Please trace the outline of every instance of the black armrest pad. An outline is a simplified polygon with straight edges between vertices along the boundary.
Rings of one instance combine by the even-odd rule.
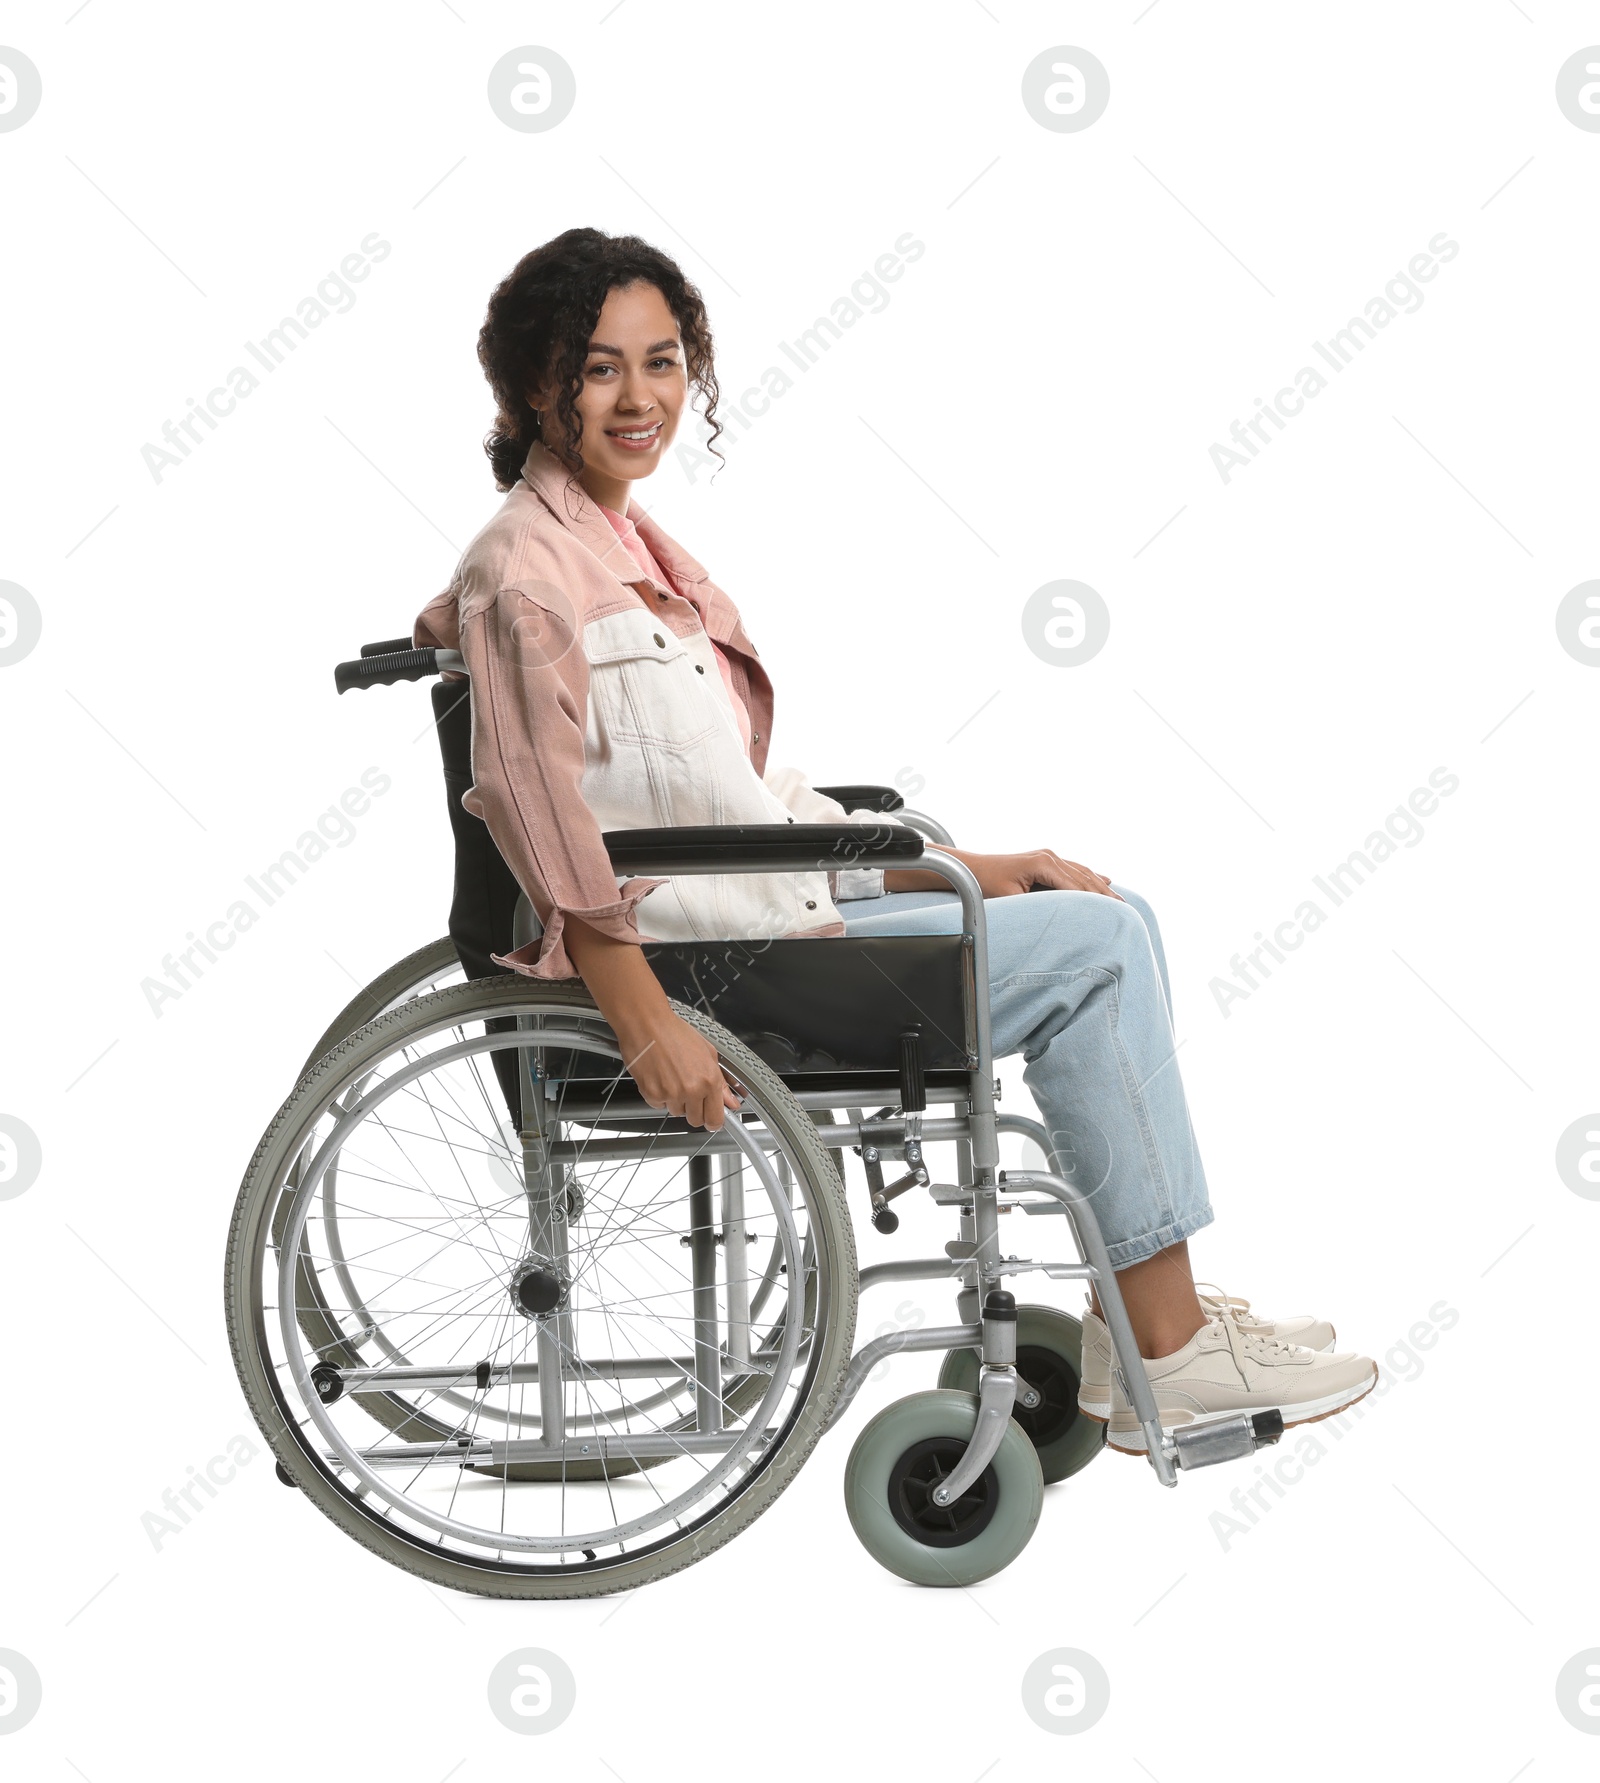
[[[904,799],[896,790],[886,786],[865,784],[858,785],[818,786],[814,790],[844,806],[847,810],[866,809],[886,813],[901,810],[904,806]]]
[[[899,824],[789,824],[686,826],[605,832],[603,838],[615,870],[639,875],[668,874],[675,872],[794,871],[841,869],[864,861],[877,866],[921,857],[925,841],[919,833]]]

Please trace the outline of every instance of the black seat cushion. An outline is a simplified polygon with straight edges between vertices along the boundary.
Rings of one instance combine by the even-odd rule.
[[[669,995],[704,1011],[740,1037],[784,1077],[843,1072],[895,1073],[900,1055],[900,1035],[910,1027],[921,1031],[924,1069],[967,1070],[975,1060],[975,1038],[968,1031],[964,983],[970,977],[971,945],[961,935],[799,938],[766,942],[706,941],[682,944],[646,942],[642,949]]]

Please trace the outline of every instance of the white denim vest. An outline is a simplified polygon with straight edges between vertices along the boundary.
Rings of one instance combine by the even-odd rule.
[[[845,821],[840,806],[807,788],[799,775],[789,806],[758,777],[745,749],[709,637],[702,631],[679,637],[641,604],[588,622],[582,636],[590,674],[583,797],[603,830],[691,825],[766,824],[797,821],[793,804],[815,804],[808,821]],[[842,922],[824,870],[798,874],[676,875],[649,893],[635,908],[640,937],[663,942],[735,937],[771,939]]]

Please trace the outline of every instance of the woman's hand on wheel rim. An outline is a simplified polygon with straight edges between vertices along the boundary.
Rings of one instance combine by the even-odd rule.
[[[738,1111],[743,1105],[722,1067],[715,1047],[695,1028],[669,1011],[664,1020],[651,1023],[647,1033],[618,1038],[623,1041],[624,1063],[646,1104],[708,1131],[720,1131],[726,1110]]]

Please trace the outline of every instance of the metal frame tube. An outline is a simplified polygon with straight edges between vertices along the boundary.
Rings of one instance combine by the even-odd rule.
[[[999,1449],[1016,1402],[1018,1379],[1013,1368],[1008,1366],[993,1367],[985,1366],[980,1375],[977,1413],[973,1435],[955,1468],[935,1489],[932,1495],[935,1504],[947,1505],[955,1501],[981,1476]]]
[[[750,1300],[743,1186],[742,1157],[722,1154],[717,1162],[721,1189],[721,1211],[727,1307],[727,1355],[735,1362],[748,1362],[750,1353]]]
[[[1145,1435],[1150,1463],[1163,1486],[1176,1485],[1174,1446],[1162,1430],[1143,1357],[1135,1339],[1109,1255],[1087,1195],[1052,1172],[1006,1170],[1006,1187],[1036,1190],[1062,1202],[1068,1209],[1086,1261],[1093,1266],[1095,1287],[1114,1350],[1114,1359],[1132,1408]],[[1041,1124],[1033,1123],[1042,1138],[1044,1130]],[[1047,1143],[1042,1148],[1050,1155]]]
[[[554,1160],[550,1147],[549,1114],[542,1073],[536,1068],[532,1047],[521,1046],[516,1056],[521,1115],[520,1132],[531,1256],[561,1283],[561,1300],[554,1309],[536,1319],[535,1346],[539,1367],[540,1442],[555,1447],[566,1438],[563,1356],[572,1349],[572,1321],[565,1299],[569,1270],[565,1163]],[[522,895],[513,918],[513,944],[519,946],[533,938],[531,903]],[[517,1017],[518,1030],[532,1030],[533,1017]]]
[[[937,843],[954,846],[952,835],[936,820],[925,814],[903,807],[897,811],[884,814],[890,820],[915,829]]]
[[[473,1385],[481,1374],[477,1364],[439,1366],[412,1364],[378,1365],[342,1367],[336,1370],[346,1392],[436,1389]],[[633,1357],[595,1361],[567,1358],[566,1370],[574,1375],[596,1379],[692,1379],[695,1359],[689,1355],[677,1357]],[[492,1364],[488,1369],[485,1391],[538,1382],[540,1367],[535,1363]],[[729,1372],[768,1371],[777,1352],[769,1350]]]
[[[703,1153],[690,1158],[688,1168],[689,1187],[688,1200],[691,1263],[696,1429],[707,1434],[722,1428],[720,1334],[717,1310],[716,1238],[711,1181],[711,1158]]]
[[[679,1431],[650,1434],[600,1434],[572,1436],[553,1447],[525,1439],[497,1440],[463,1438],[455,1444],[427,1443],[396,1445],[353,1451],[369,1467],[401,1465],[413,1469],[429,1465],[464,1466],[504,1465],[532,1461],[606,1459],[670,1459],[689,1454],[724,1455],[740,1443],[755,1452],[777,1433],[765,1427],[759,1431],[729,1430],[714,1432]],[[551,1552],[592,1543],[594,1535],[533,1541],[507,1536],[491,1545],[503,1547],[527,1547]],[[322,1457],[329,1466],[346,1465],[342,1457],[329,1451]]]
[[[891,1332],[866,1344],[853,1357],[841,1391],[829,1419],[829,1428],[836,1424],[878,1362],[901,1351],[917,1351],[976,1347],[981,1344],[982,1330],[981,1323]]]
[[[790,1090],[797,1101],[809,1111],[827,1111],[864,1099],[882,1103],[886,1097],[892,1097],[898,1088],[898,1078],[895,1072],[887,1071],[868,1082],[849,1086],[846,1090],[808,1090],[803,1087]],[[929,1104],[948,1102],[964,1110],[968,1093],[965,1086],[941,1085],[925,1084],[925,1095]]]
[[[858,1293],[864,1293],[868,1288],[885,1282],[909,1280],[927,1280],[958,1277],[966,1266],[964,1260],[945,1257],[936,1259],[911,1259],[871,1265],[858,1271]]]
[[[972,1285],[981,1289],[998,1277],[993,1273],[1000,1260],[997,1193],[995,1186],[978,1184],[973,1189],[972,1210],[972,1241],[976,1247],[971,1258],[976,1273]]]
[[[682,1156],[739,1149],[725,1129],[718,1131],[693,1130],[682,1133],[658,1135],[588,1134],[578,1140],[552,1140],[549,1145],[550,1158],[563,1162],[574,1159]],[[969,1130],[967,1120],[923,1120],[921,1138],[924,1145],[956,1140]],[[860,1129],[853,1124],[817,1125],[818,1140],[830,1153],[860,1142]],[[592,1118],[603,1125],[606,1115],[598,1106],[588,1112],[563,1101],[563,1120],[571,1125]],[[645,1118],[645,1114],[622,1116],[611,1110],[610,1119]],[[753,1123],[743,1123],[747,1132],[761,1132]]]

